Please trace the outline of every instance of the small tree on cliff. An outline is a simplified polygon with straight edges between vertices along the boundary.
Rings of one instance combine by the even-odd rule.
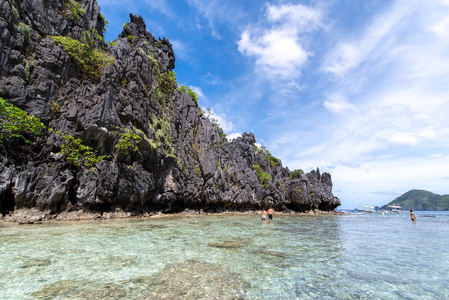
[[[131,153],[129,152],[135,152],[139,151],[139,149],[138,145],[141,141],[143,139],[139,135],[128,128],[123,129],[117,128],[118,130],[117,132],[113,132],[113,134],[119,137],[119,139],[115,146],[117,153],[121,153],[126,156],[127,155]]]
[[[58,152],[64,155],[66,161],[70,164],[78,168],[84,166],[90,168],[96,165],[100,161],[108,157],[106,156],[97,156],[92,148],[88,146],[84,145],[81,139],[75,137],[69,133],[63,133],[59,131],[56,133],[64,139],[60,146],[62,151]]]
[[[7,102],[2,98],[0,98],[0,144],[8,140],[16,139],[20,139],[24,141],[29,144],[31,143],[30,138],[44,134],[45,127],[39,118],[33,116],[29,116],[26,112]]]

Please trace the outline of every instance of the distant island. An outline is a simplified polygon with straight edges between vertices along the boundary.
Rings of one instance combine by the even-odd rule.
[[[383,206],[379,209],[387,209],[387,205],[398,205],[405,209],[409,210],[410,209],[420,211],[420,210],[431,211],[449,211],[449,195],[441,195],[435,194],[429,191],[423,190],[418,190],[414,189],[409,191],[398,197],[386,205]]]

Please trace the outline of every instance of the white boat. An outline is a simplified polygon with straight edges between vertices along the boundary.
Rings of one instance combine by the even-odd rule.
[[[406,211],[401,210],[401,207],[397,205],[388,205],[387,208],[387,212],[390,213],[403,213]]]
[[[354,208],[358,212],[371,213],[375,212],[375,207],[371,206],[361,206],[361,209]]]

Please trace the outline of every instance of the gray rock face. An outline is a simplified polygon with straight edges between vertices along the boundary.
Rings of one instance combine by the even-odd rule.
[[[112,45],[101,45],[115,61],[106,67],[100,80],[95,81],[81,78],[75,64],[62,46],[55,46],[52,39],[45,35],[61,35],[79,39],[84,31],[95,28],[101,36],[104,24],[96,1],[86,0],[79,1],[86,13],[77,19],[65,12],[64,1],[46,1],[38,0],[10,1],[0,0],[0,96],[30,114],[38,117],[52,130],[29,146],[16,141],[9,141],[0,145],[0,212],[4,215],[19,209],[30,208],[50,212],[54,215],[64,212],[83,210],[89,212],[112,212],[117,210],[139,214],[157,211],[176,212],[190,209],[210,211],[247,210],[271,206],[279,210],[309,211],[314,209],[333,210],[341,203],[332,193],[332,182],[329,174],[316,171],[301,175],[300,179],[290,180],[290,171],[279,161],[273,164],[268,153],[256,149],[254,134],[246,134],[230,142],[221,129],[210,121],[188,94],[180,94],[175,83],[167,89],[161,79],[176,66],[174,52],[168,39],[156,40],[146,29],[144,20],[139,16],[130,15],[130,21]],[[59,152],[62,140],[57,131],[72,134],[99,154],[109,156],[91,168],[70,166]],[[116,128],[128,128],[142,137],[137,150],[128,154],[118,153],[115,147],[118,141]],[[254,167],[259,166],[268,179],[262,183]]]

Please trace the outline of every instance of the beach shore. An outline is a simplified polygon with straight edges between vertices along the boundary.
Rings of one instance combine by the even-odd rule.
[[[24,224],[38,224],[51,221],[75,221],[98,220],[125,219],[159,218],[183,217],[190,216],[223,215],[256,215],[260,214],[260,210],[237,211],[207,212],[202,210],[191,210],[187,209],[184,211],[176,213],[164,213],[160,211],[156,212],[148,212],[141,214],[126,212],[120,209],[117,209],[113,212],[85,212],[81,210],[75,211],[65,211],[58,214],[53,214],[49,211],[41,211],[33,208],[31,209],[18,209],[11,213],[4,216],[0,216],[0,222]],[[333,211],[325,211],[316,210],[305,212],[285,211],[276,211],[275,214],[288,215],[335,215],[340,213]]]

